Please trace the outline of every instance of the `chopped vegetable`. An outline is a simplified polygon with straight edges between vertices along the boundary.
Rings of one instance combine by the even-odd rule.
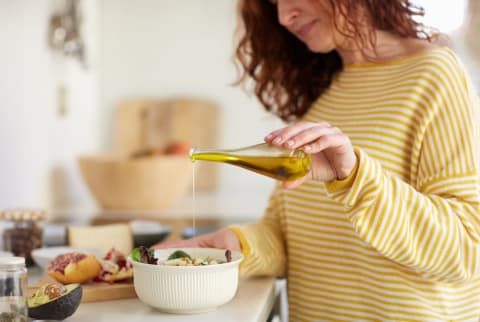
[[[167,260],[170,260],[182,258],[187,258],[191,260],[192,259],[190,255],[185,252],[181,250],[177,250],[170,255]]]
[[[218,261],[210,257],[192,257],[185,252],[181,250],[177,250],[170,255],[166,261],[161,264],[171,266],[200,266],[220,264],[225,263],[225,261]],[[226,251],[226,256],[229,251]],[[228,256],[227,259],[228,261]]]
[[[135,261],[148,264],[152,264],[156,265],[158,260],[154,255],[154,250],[148,248],[144,246],[139,246],[139,247],[132,250],[132,259]]]
[[[227,249],[225,252],[226,261],[229,262],[231,262],[232,258],[231,250]]]
[[[140,249],[137,247],[132,250],[132,259],[137,262],[140,262]]]
[[[216,260],[210,257],[193,257],[184,251],[182,250],[176,250],[168,256],[166,261],[161,262],[162,265],[173,266],[199,266],[221,264],[231,262],[232,258],[231,250],[225,250],[225,256],[226,260]],[[138,262],[150,264],[159,264],[158,259],[154,257],[154,249],[149,249],[144,246],[141,246],[132,250],[132,259]]]

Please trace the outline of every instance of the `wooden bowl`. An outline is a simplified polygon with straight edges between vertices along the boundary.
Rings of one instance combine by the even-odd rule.
[[[180,200],[187,192],[192,185],[193,165],[188,156],[177,156],[171,155],[151,156],[134,159],[123,156],[108,154],[82,156],[78,158],[78,164],[85,182],[93,196],[102,208],[108,210],[154,210],[170,207]]]

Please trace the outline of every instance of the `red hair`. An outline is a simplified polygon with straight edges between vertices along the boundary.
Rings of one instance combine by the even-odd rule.
[[[239,10],[243,31],[234,54],[240,69],[238,84],[245,83],[250,79],[254,81],[254,93],[266,110],[275,114],[287,121],[298,118],[305,114],[311,105],[330,85],[335,74],[343,69],[342,61],[337,51],[326,53],[313,53],[299,40],[286,29],[278,23],[277,7],[268,0],[239,0]],[[347,22],[342,34],[355,40],[361,49],[369,44],[373,44],[375,40],[371,36],[375,30],[387,31],[398,36],[409,38],[430,39],[430,35],[422,24],[414,20],[415,16],[423,16],[423,9],[415,6],[409,0],[329,0],[335,15],[340,15]],[[367,34],[361,32],[365,25],[360,20],[365,11],[370,20]]]

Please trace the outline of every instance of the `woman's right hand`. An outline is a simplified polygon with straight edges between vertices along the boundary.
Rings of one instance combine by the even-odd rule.
[[[205,248],[211,248],[228,249],[232,250],[241,251],[241,248],[239,240],[235,233],[231,230],[227,228],[223,228],[219,230],[211,233],[210,233],[184,240],[178,240],[165,242],[156,244],[151,247],[155,249],[168,248],[196,248],[200,247]]]
[[[272,132],[264,138],[265,142],[277,146],[292,149],[300,149],[312,155],[312,169],[308,175],[300,179],[283,183],[283,188],[294,188],[298,186],[306,180],[311,179],[324,181],[343,180],[349,176],[355,168],[357,164],[357,157],[349,137],[339,129],[326,122],[320,122],[316,123],[301,121]]]

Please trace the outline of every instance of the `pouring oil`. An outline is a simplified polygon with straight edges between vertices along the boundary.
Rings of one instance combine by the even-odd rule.
[[[282,181],[290,181],[298,179],[304,176],[310,171],[311,165],[311,156],[300,150],[292,150],[276,147],[263,143],[252,146],[236,149],[229,150],[192,148],[190,152],[191,161],[200,160],[225,163],[241,167],[248,170]]]
[[[192,173],[192,213],[193,219],[192,228],[193,236],[196,236],[196,198],[195,183],[195,179],[196,165],[194,161],[191,162],[193,162]]]

